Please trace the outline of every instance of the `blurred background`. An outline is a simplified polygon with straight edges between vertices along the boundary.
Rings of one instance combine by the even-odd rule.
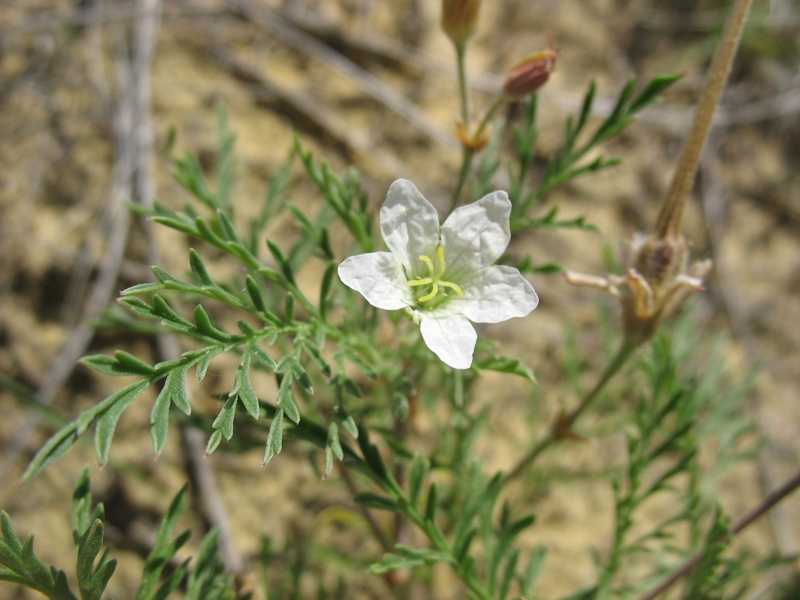
[[[96,376],[75,362],[83,355],[123,349],[151,361],[153,339],[114,328],[97,332],[87,324],[115,318],[107,312],[121,289],[149,279],[155,257],[169,272],[186,272],[188,241],[171,232],[156,230],[129,213],[126,202],[182,207],[188,196],[171,178],[171,159],[191,151],[211,173],[218,158],[217,109],[223,105],[236,138],[238,183],[233,198],[239,215],[257,213],[267,185],[291,152],[294,134],[341,173],[352,165],[360,170],[377,208],[394,178],[409,178],[443,210],[457,179],[461,148],[454,132],[459,113],[453,47],[439,28],[439,1],[117,0],[0,0],[0,374],[0,506],[12,515],[19,535],[34,532],[48,542],[37,548],[44,559],[64,566],[71,553],[68,499],[82,463],[96,464],[90,446],[80,446],[25,488],[16,484],[26,464],[63,417],[69,418],[116,390],[120,382]],[[758,376],[748,407],[766,443],[759,459],[722,480],[720,501],[731,514],[740,515],[799,468],[800,435],[800,5],[788,0],[756,1],[723,104],[707,145],[685,229],[695,258],[713,258],[715,268],[695,309],[702,331],[729,336],[725,359],[742,377],[755,368]],[[555,232],[514,240],[539,263],[554,261],[577,271],[606,274],[604,255],[635,232],[650,228],[671,173],[729,3],[716,0],[486,0],[468,56],[475,114],[489,107],[508,69],[531,53],[547,48],[549,31],[559,52],[557,68],[540,94],[540,160],[560,147],[566,116],[576,112],[591,79],[599,86],[595,117],[604,116],[627,80],[681,72],[683,78],[603,153],[624,159],[621,166],[558,189],[550,200],[566,219],[583,215],[603,232]],[[351,518],[342,483],[319,483],[303,447],[292,447],[263,471],[258,456],[217,455],[198,464],[197,441],[173,439],[164,457],[154,463],[149,435],[149,404],[143,398],[121,424],[108,469],[92,471],[97,495],[107,504],[109,539],[133,558],[148,549],[158,517],[187,478],[213,478],[189,521],[197,530],[221,517],[228,528],[227,563],[244,574],[255,569],[264,533],[279,547],[347,545],[366,561],[381,551],[367,539],[339,539],[340,525]],[[555,274],[532,277],[543,303],[526,321],[491,329],[534,368],[541,384],[534,397],[504,379],[494,379],[497,410],[521,410],[529,419],[555,414],[564,395],[565,324],[580,337],[582,364],[590,374],[602,364],[597,307],[614,311],[614,304],[585,289],[571,288]],[[587,545],[602,552],[611,517],[608,485],[587,484],[585,474],[596,465],[594,441],[577,463],[549,462],[564,475],[562,488],[539,491],[537,537],[553,547],[542,593],[565,593],[592,579]],[[758,551],[786,556],[800,552],[800,499],[794,496],[742,537]],[[530,443],[513,427],[505,444],[482,457],[494,468],[508,468]],[[120,599],[138,578],[141,566],[121,567],[112,583]],[[298,203],[314,204],[315,193],[296,169],[289,180]],[[381,597],[380,582],[366,581],[354,597]],[[3,585],[0,597],[26,596]],[[521,117],[512,105],[504,116],[512,123]],[[612,455],[622,440],[600,443]],[[317,561],[336,563],[321,550]],[[276,238],[298,232],[275,230]]]

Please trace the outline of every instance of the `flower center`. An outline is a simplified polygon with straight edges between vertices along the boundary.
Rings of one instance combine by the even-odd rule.
[[[430,301],[438,295],[441,290],[444,295],[447,293],[441,288],[449,288],[453,290],[460,296],[465,295],[457,284],[440,279],[445,270],[445,262],[443,249],[440,245],[437,249],[438,268],[434,268],[433,260],[429,257],[425,255],[420,256],[419,260],[425,263],[429,272],[429,276],[420,278],[413,279],[408,281],[409,285],[413,287],[422,286],[430,286],[430,292],[418,298],[418,301],[422,303]]]

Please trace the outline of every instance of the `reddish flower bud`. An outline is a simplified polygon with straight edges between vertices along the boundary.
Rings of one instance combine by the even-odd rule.
[[[519,100],[535,92],[545,84],[555,67],[558,51],[551,48],[533,54],[510,70],[506,78],[503,88],[504,95],[513,100]]]
[[[481,0],[442,0],[442,14],[441,25],[443,30],[457,46],[463,45],[469,37],[473,34],[477,21],[481,4]]]

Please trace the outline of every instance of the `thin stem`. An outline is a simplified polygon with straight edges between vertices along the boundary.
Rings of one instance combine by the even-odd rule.
[[[551,446],[564,439],[563,433],[569,431],[581,414],[588,409],[608,382],[613,378],[632,355],[639,344],[633,341],[625,339],[616,354],[603,373],[601,377],[592,389],[583,399],[577,408],[565,416],[561,416],[551,429],[549,434],[531,449],[506,476],[506,482],[518,477],[537,459],[539,455]]]
[[[457,185],[454,192],[451,203],[450,212],[452,212],[457,206],[467,178],[471,169],[472,161],[476,152],[469,148],[465,147]]]
[[[358,504],[358,510],[364,518],[373,536],[380,545],[384,552],[391,552],[393,549],[393,545],[368,508]],[[349,491],[354,497],[358,495],[359,491],[345,464],[342,462],[340,470],[341,477]]]
[[[468,85],[466,66],[466,43],[455,43],[456,52],[458,75],[461,109],[462,121],[466,132],[469,132],[470,119]]]
[[[476,149],[465,146],[458,182],[451,202],[450,213],[456,208],[468,176],[471,170],[472,162],[476,153]],[[481,121],[474,135],[471,135],[465,124],[465,135],[470,136],[473,142],[480,139],[487,127],[489,123],[506,100],[505,96],[501,94],[495,101]]]
[[[706,84],[697,105],[691,130],[686,138],[672,182],[656,225],[656,235],[662,238],[681,235],[684,208],[695,178],[701,154],[712,123],[714,114],[728,77],[745,24],[752,0],[736,0],[727,21],[709,69]]]
[[[744,515],[734,524],[728,537],[729,540],[766,513],[772,508],[800,487],[800,471],[794,477],[772,492],[760,503]],[[681,579],[691,573],[701,560],[704,553],[698,552],[674,571],[665,581],[645,595],[639,600],[653,600]]]

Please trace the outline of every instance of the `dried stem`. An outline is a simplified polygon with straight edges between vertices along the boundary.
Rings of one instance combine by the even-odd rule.
[[[695,178],[701,154],[723,89],[726,83],[742,33],[752,0],[736,0],[725,26],[710,67],[705,87],[698,102],[692,127],[686,139],[672,182],[656,225],[656,235],[661,238],[678,237],[681,233],[684,208]]]
[[[743,516],[734,524],[728,537],[730,539],[766,513],[772,508],[800,487],[800,471],[794,477],[772,492],[760,503]],[[702,558],[702,552],[699,552],[680,566],[663,582],[659,586],[640,598],[640,600],[653,600],[681,579],[691,573],[694,568],[699,564]]]

